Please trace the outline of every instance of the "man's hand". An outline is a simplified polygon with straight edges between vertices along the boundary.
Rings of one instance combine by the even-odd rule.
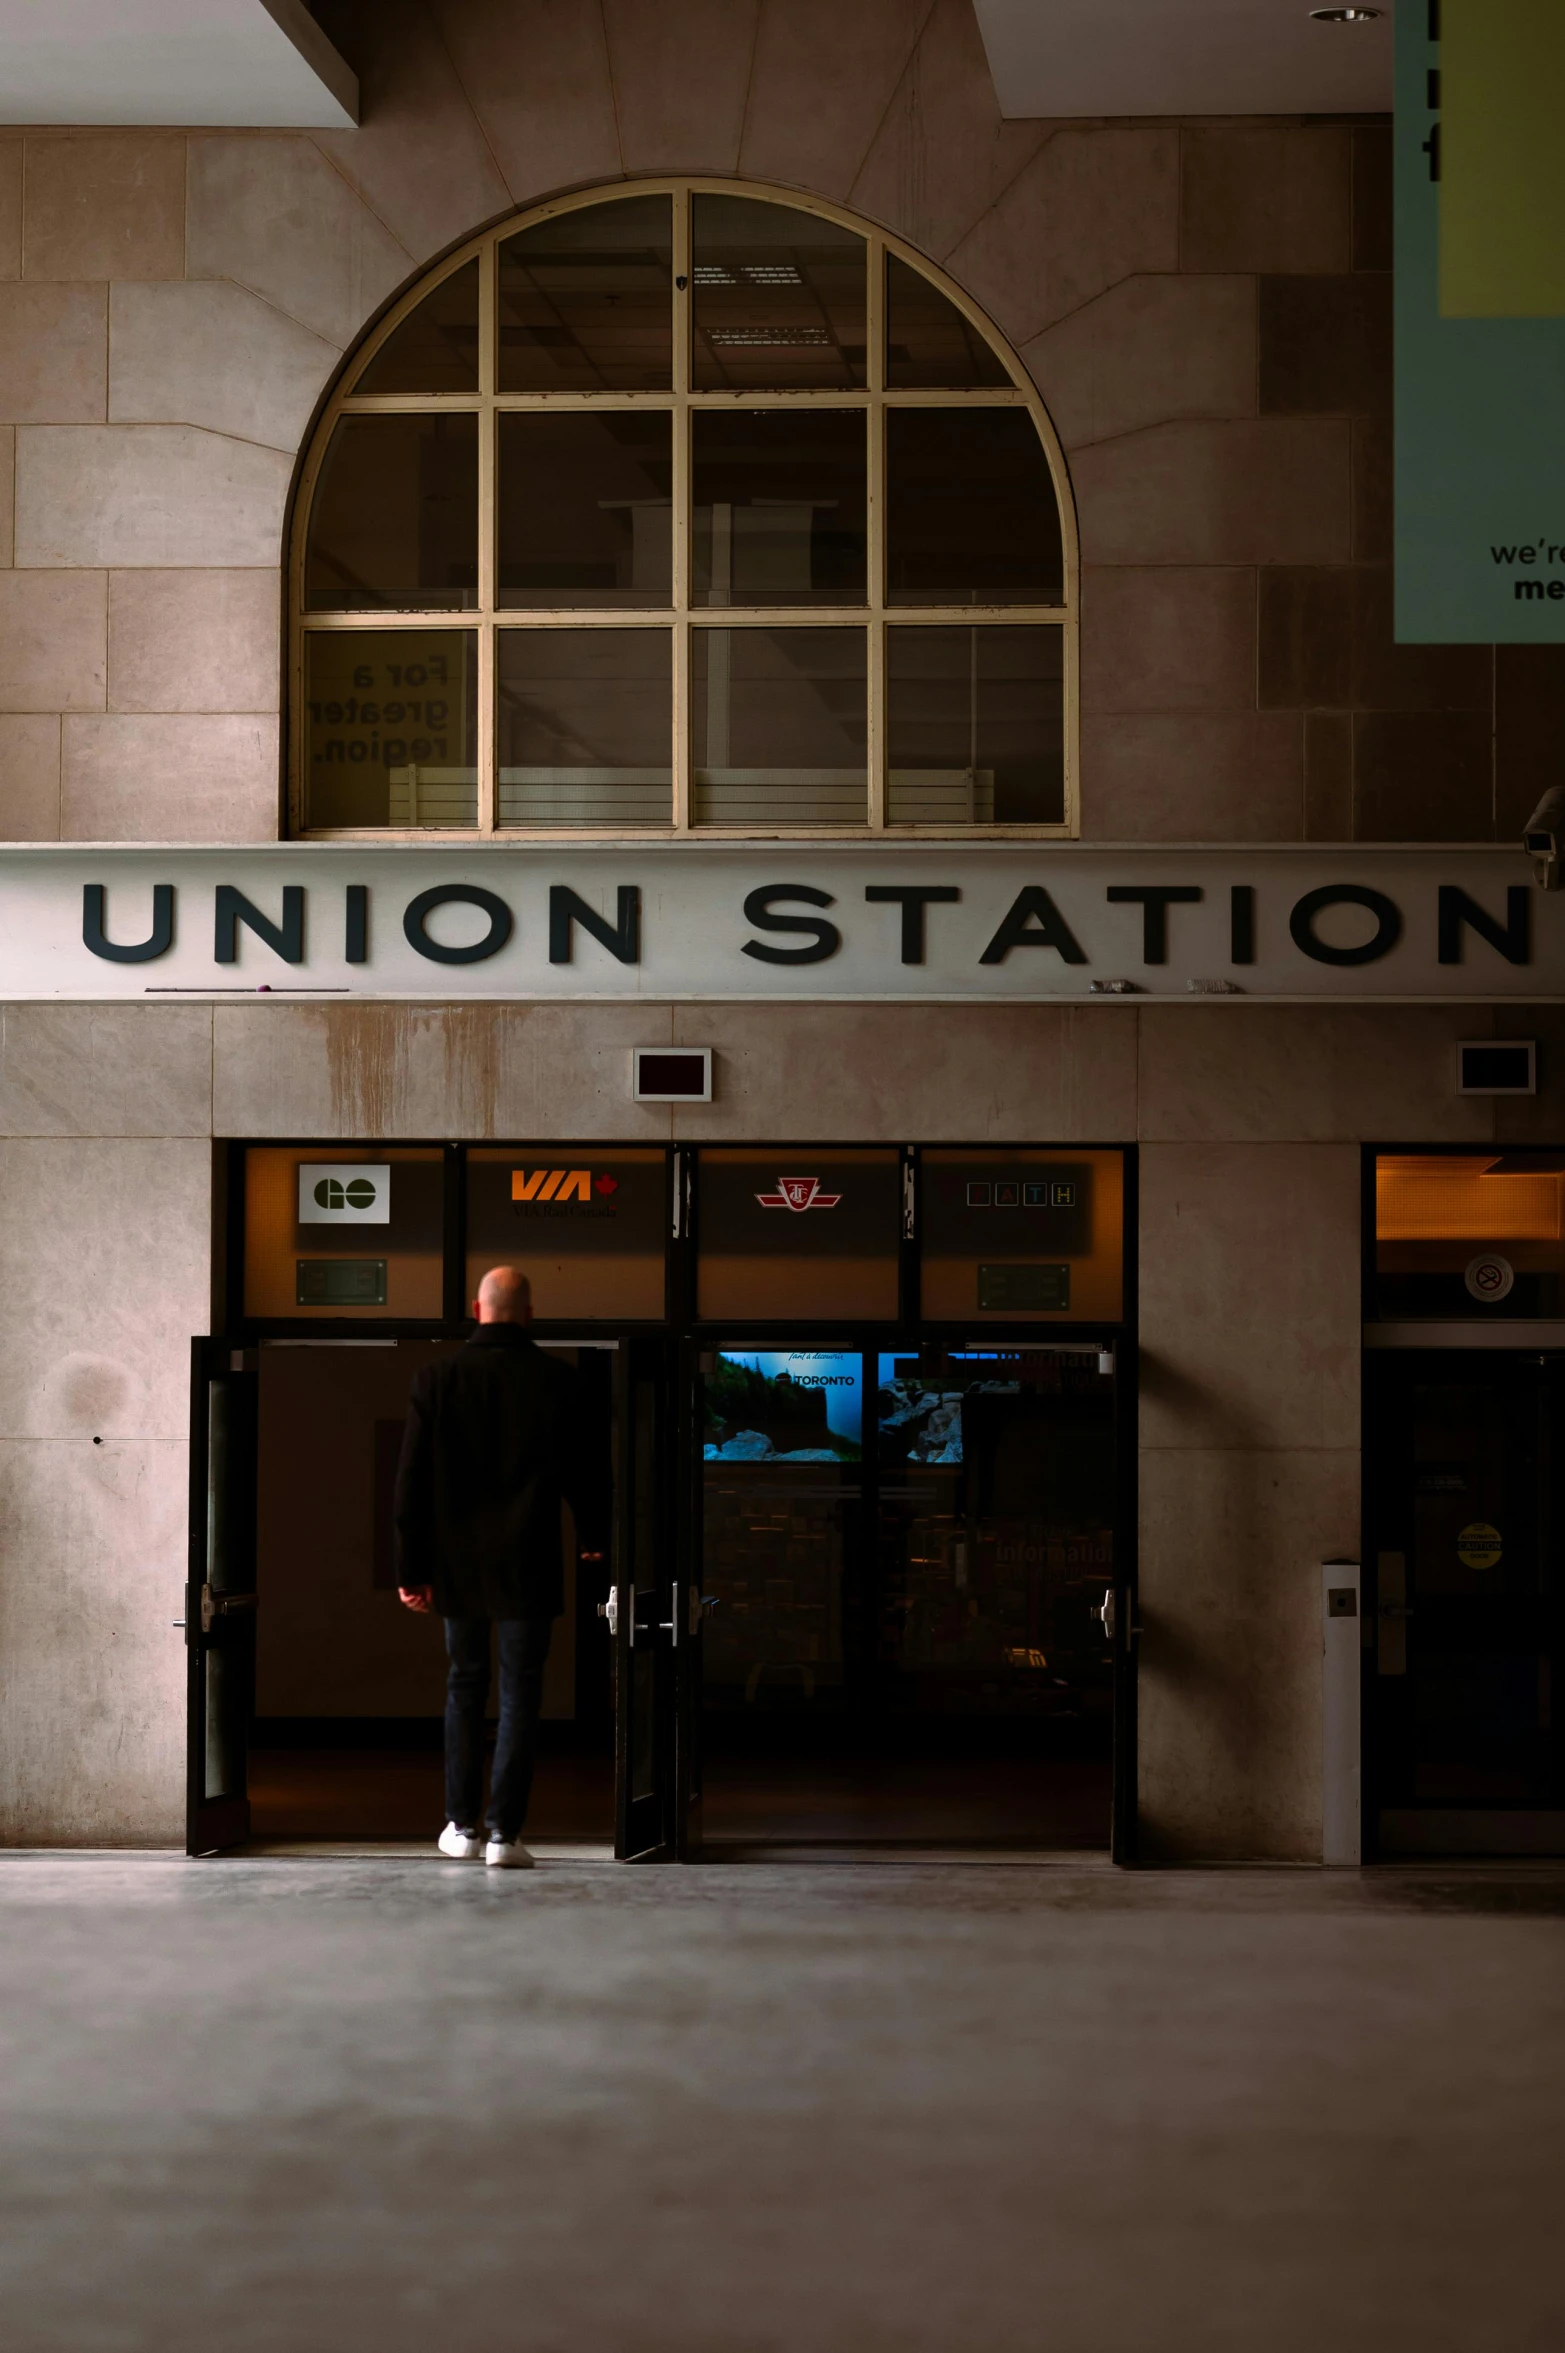
[[[434,1596],[431,1585],[418,1588],[398,1587],[398,1598],[404,1606],[417,1614],[427,1614],[433,1611]]]

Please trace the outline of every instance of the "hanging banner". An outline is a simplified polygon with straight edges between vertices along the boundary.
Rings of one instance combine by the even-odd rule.
[[[1565,184],[1560,127],[1565,111],[1565,7],[1557,0],[1402,0],[1396,16],[1395,228],[1395,635],[1401,643],[1539,643],[1565,640]]]
[[[190,848],[30,845],[0,850],[0,999],[173,1000],[257,995],[411,999],[744,999],[1046,1001],[1158,997],[1511,1002],[1565,1001],[1565,894],[1539,891],[1520,847],[1134,847],[1060,843],[852,845],[793,843],[610,842],[567,846],[296,844]],[[357,1211],[350,1189],[329,1213]]]

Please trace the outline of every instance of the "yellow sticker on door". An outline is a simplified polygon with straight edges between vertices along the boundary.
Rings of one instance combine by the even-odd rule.
[[[1457,1540],[1457,1557],[1463,1565],[1474,1570],[1486,1570],[1496,1567],[1501,1559],[1502,1539],[1499,1531],[1489,1523],[1470,1523],[1459,1532]]]

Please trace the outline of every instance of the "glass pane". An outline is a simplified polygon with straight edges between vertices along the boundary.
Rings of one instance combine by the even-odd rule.
[[[860,1475],[854,1467],[835,1467],[824,1448],[772,1450],[763,1433],[741,1433],[714,1451],[715,1424],[708,1418],[703,1474],[703,1590],[718,1600],[703,1634],[702,1695],[705,1710],[740,1715],[749,1729],[757,1720],[840,1713],[844,1705],[844,1585],[848,1570],[849,1534],[856,1524]],[[730,1407],[738,1367],[754,1364],[830,1363],[816,1351],[805,1359],[723,1350],[706,1382],[709,1417]],[[745,1437],[763,1441],[754,1459],[746,1459]],[[819,1435],[774,1424],[777,1436]],[[855,1356],[842,1361],[856,1368],[863,1361]]]
[[[1376,1312],[1387,1319],[1557,1316],[1565,1312],[1565,1153],[1523,1150],[1491,1152],[1460,1155],[1381,1155],[1376,1163]]]
[[[479,266],[476,257],[436,286],[389,336],[352,387],[359,394],[424,394],[478,391],[478,338]]]
[[[699,1157],[697,1314],[704,1319],[893,1318],[897,1311],[901,1189],[900,1160],[895,1150],[806,1149],[706,1150]]]
[[[1058,603],[1063,595],[1063,560],[1058,510],[1045,455],[1029,413],[1019,408],[971,408],[954,410],[892,409],[887,411],[887,600],[899,604]]]
[[[508,607],[666,606],[671,600],[671,416],[660,410],[610,414],[508,413],[499,417],[499,602]]]
[[[1058,823],[1064,816],[1063,632],[1048,625],[1031,627],[892,627],[887,635],[888,820],[893,823]]]
[[[305,823],[311,827],[475,826],[477,814],[477,640],[470,629],[308,631],[305,636]]]
[[[1113,1379],[1101,1372],[1090,1342],[1080,1355],[937,1349],[879,1359],[880,1651],[892,1707],[985,1716],[1108,1721],[1114,1664],[1096,1613],[1113,1572],[1116,1489]]]
[[[497,638],[499,795],[498,820],[501,825],[668,825],[672,819],[672,640],[664,628],[588,630],[504,630]]]
[[[496,1264],[519,1264],[531,1279],[535,1314],[541,1318],[661,1319],[665,1311],[665,1240],[669,1223],[669,1182],[666,1156],[660,1149],[606,1151],[522,1145],[470,1151],[467,1166],[467,1296],[474,1296],[483,1273]]]
[[[571,211],[512,237],[499,246],[498,379],[500,391],[669,389],[672,382],[672,212],[668,196],[647,196]]]
[[[931,1321],[1117,1321],[1122,1312],[1122,1156],[1116,1152],[927,1150],[921,1163],[922,1314]]]
[[[1008,371],[985,337],[944,294],[921,273],[894,256],[887,256],[887,386],[894,388],[971,388],[1007,385],[1011,380]]]
[[[866,246],[860,235],[795,208],[723,196],[697,194],[693,204],[693,379],[696,389],[854,388],[866,383]]]
[[[351,415],[340,419],[331,437],[314,498],[310,520],[305,595],[308,610],[471,609],[477,602],[477,417],[471,414]]]
[[[734,412],[696,412],[693,417],[693,602],[705,605],[862,604],[866,596],[866,419],[861,411],[743,410]]]
[[[341,1319],[437,1318],[442,1314],[443,1164],[439,1150],[326,1145],[252,1148],[245,1153],[245,1314],[262,1318]]]
[[[692,804],[695,823],[739,825],[761,822],[864,823],[868,814],[866,632],[856,628],[700,629],[691,632]]]

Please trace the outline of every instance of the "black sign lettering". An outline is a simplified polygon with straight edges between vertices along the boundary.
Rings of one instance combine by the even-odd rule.
[[[1046,888],[1028,885],[1021,890],[979,960],[982,965],[1003,964],[1011,949],[1018,946],[1054,948],[1066,964],[1081,965],[1089,961]]]
[[[620,885],[617,891],[617,922],[612,925],[567,885],[551,886],[549,897],[549,962],[568,965],[573,959],[574,927],[578,924],[622,963],[633,964],[640,962],[640,888],[634,885]]]
[[[957,886],[874,885],[866,887],[864,895],[868,903],[893,903],[901,905],[901,939],[900,960],[905,965],[922,965],[925,961],[926,907],[934,903],[953,903],[960,900],[961,892]]]
[[[1303,895],[1289,914],[1290,935],[1301,952],[1318,962],[1344,967],[1364,965],[1380,959],[1394,948],[1402,935],[1403,921],[1400,909],[1386,894],[1363,886],[1347,884],[1319,888]],[[1362,906],[1376,916],[1377,930],[1370,939],[1358,947],[1333,947],[1319,940],[1313,928],[1317,915],[1333,904]]]
[[[1109,886],[1105,894],[1110,903],[1142,904],[1143,910],[1143,961],[1149,966],[1166,964],[1168,957],[1168,908],[1171,904],[1200,902],[1204,894],[1200,886]]]
[[[1253,885],[1239,884],[1230,887],[1230,961],[1236,965],[1252,965],[1256,960],[1255,890]]]
[[[824,908],[835,904],[833,896],[806,884],[774,884],[752,890],[743,901],[743,914],[750,924],[775,932],[808,935],[812,945],[785,949],[756,941],[746,941],[741,952],[757,960],[780,966],[802,966],[827,960],[841,949],[841,933],[835,925],[821,918],[778,914],[772,911],[779,902],[793,902]]]
[[[297,965],[304,961],[304,931],[305,891],[301,885],[284,886],[282,893],[283,910],[281,921],[275,923],[234,886],[222,883],[216,886],[214,958],[218,964],[231,965],[238,961],[238,927],[242,923],[286,962]]]
[[[360,966],[368,962],[368,924],[369,894],[366,886],[349,884],[346,889],[345,928],[345,962]]]
[[[416,952],[430,960],[453,965],[475,963],[498,953],[509,941],[513,927],[512,910],[498,895],[477,886],[453,884],[435,887],[418,894],[406,907],[403,920],[404,935]],[[488,916],[490,928],[485,937],[469,945],[449,946],[432,939],[425,929],[428,916],[441,905],[470,904]]]
[[[100,883],[83,886],[83,939],[87,948],[99,957],[119,963],[140,963],[158,959],[173,946],[175,925],[175,890],[172,884],[154,884],[152,930],[146,941],[117,945],[106,936],[106,889]]]
[[[1531,889],[1525,885],[1512,885],[1507,888],[1507,915],[1503,925],[1457,885],[1440,885],[1438,891],[1438,961],[1442,964],[1460,964],[1463,960],[1465,929],[1470,928],[1511,964],[1525,965],[1531,961]]]

